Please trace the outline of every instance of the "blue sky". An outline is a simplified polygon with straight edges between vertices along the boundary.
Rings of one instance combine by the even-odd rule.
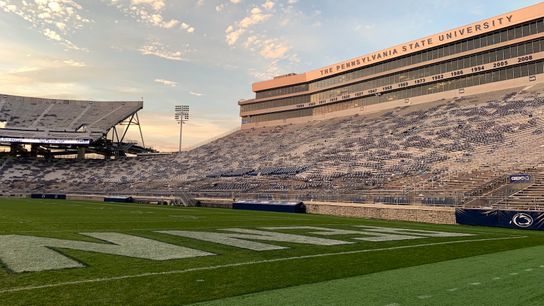
[[[172,113],[175,104],[191,105],[191,121],[185,128],[184,143],[189,147],[237,128],[240,124],[237,101],[242,98],[252,98],[251,83],[281,74],[311,70],[350,58],[530,5],[540,1],[458,1],[442,0],[434,1],[278,0],[66,0],[0,0],[0,93],[57,98],[107,100],[137,100],[144,97],[144,110],[141,115],[146,143],[164,151],[176,150],[178,128]]]

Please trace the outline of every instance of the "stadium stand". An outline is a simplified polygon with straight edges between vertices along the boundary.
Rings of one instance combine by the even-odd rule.
[[[513,193],[507,197],[497,202],[493,207],[501,209],[522,210],[541,210],[544,206],[544,169],[539,169],[534,175],[533,182],[529,184],[522,189]]]
[[[366,116],[358,115],[308,123],[241,130],[190,151],[177,154],[108,160],[48,160],[11,157],[0,159],[0,175],[3,188],[36,192],[142,193],[149,192],[168,194],[183,190],[198,196],[208,197],[361,202],[359,203],[412,204],[447,206],[461,205],[504,186],[506,175],[536,168],[542,160],[540,152],[544,146],[544,98],[541,85],[435,102],[428,104],[400,107],[393,110]],[[541,190],[541,178],[532,185],[514,194],[504,192],[494,205],[544,205],[534,200]],[[33,125],[40,115],[21,120],[21,126]]]
[[[62,150],[54,152],[50,150],[72,145],[82,147],[94,153],[104,153],[108,151],[120,151],[121,147],[115,148],[107,148],[103,145],[107,142],[105,138],[109,132],[122,122],[129,120],[131,124],[138,125],[137,112],[143,108],[143,101],[127,101],[111,102],[79,101],[37,98],[7,95],[0,95],[0,145],[10,146],[12,155],[19,155],[25,153],[21,146],[23,144],[33,144],[31,155],[45,154],[60,155],[68,153],[73,155],[73,151],[62,152]]]

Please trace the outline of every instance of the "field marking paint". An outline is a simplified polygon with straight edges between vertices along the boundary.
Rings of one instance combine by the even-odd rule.
[[[215,254],[141,237],[118,233],[80,233],[85,235],[108,243],[102,243],[41,237],[14,235],[0,235],[0,258],[8,269],[14,272],[32,272],[72,268],[81,268],[85,265],[55,250],[59,248],[77,250],[153,260],[165,260],[189,258],[203,256],[210,256]]]
[[[85,267],[84,265],[51,249],[52,248],[65,248],[124,256],[159,260],[187,258],[214,254],[186,248],[177,247],[177,252],[186,253],[181,257],[167,257],[163,259],[152,252],[170,251],[164,243],[129,235],[109,232],[101,233],[81,233],[81,234],[114,243],[116,246],[52,238],[17,235],[0,235],[0,260],[4,262],[9,270],[16,272],[32,272],[48,270]],[[181,231],[177,230],[165,231],[157,231],[159,233],[183,237],[257,251],[265,251],[286,249],[289,248],[255,241],[253,240],[318,245],[336,245],[353,244],[354,242],[337,240],[301,235],[240,228],[219,229],[222,232],[196,231]],[[359,231],[331,229],[320,227],[294,227],[276,227],[263,229],[311,229],[317,235],[362,234],[369,237],[356,237],[351,239],[377,242],[424,238],[429,237],[448,237],[469,236],[472,234],[449,233],[430,231],[418,231],[417,236],[407,236],[411,231],[404,229],[396,229],[377,227],[365,227],[368,229]],[[138,210],[133,213],[143,213]]]
[[[354,237],[350,239],[357,240],[375,242],[394,241],[416,239],[438,237],[454,237],[473,236],[473,234],[446,232],[442,232],[422,230],[414,230],[399,228],[355,225],[352,227],[361,228],[360,230],[349,230],[333,228],[328,228],[312,226],[263,227],[264,229],[271,230],[310,230],[309,234],[324,236],[347,235],[363,235],[363,237]]]
[[[480,282],[473,282],[468,284],[471,286],[479,286],[483,284]],[[452,288],[445,290],[447,291],[451,293],[452,293],[458,290],[458,288]],[[495,281],[502,280],[502,278],[500,277],[494,277],[490,280]],[[532,268],[526,268],[528,269],[524,269],[524,271],[529,272],[531,272],[535,270]],[[516,272],[515,272],[509,273],[510,276],[516,276],[520,274]],[[426,296],[424,295],[420,296],[418,296],[418,298],[423,299],[422,297]],[[544,268],[544,265],[540,265],[541,268]]]
[[[279,242],[287,242],[303,244],[320,245],[324,246],[354,244],[351,242],[300,235],[265,231],[235,228],[220,229],[227,232],[213,232],[191,231],[181,231],[177,230],[169,231],[157,231],[160,233],[194,239],[246,249],[257,251],[262,251],[286,249],[288,248],[259,242],[251,241],[252,240]]]
[[[432,297],[432,295],[421,295],[416,297],[419,299],[428,299]]]
[[[201,217],[199,217],[191,215],[169,215],[169,217],[176,218],[193,219],[191,220],[201,219]]]
[[[458,288],[451,288],[446,290],[449,292],[454,292],[458,290]]]
[[[159,272],[150,272],[138,274],[109,277],[74,281],[56,283],[32,286],[18,287],[6,289],[0,289],[0,294],[51,288],[92,283],[106,282],[113,281],[145,277],[166,275],[183,274],[192,272],[205,271],[244,266],[266,263],[270,263],[294,260],[335,256],[377,252],[398,250],[443,245],[448,245],[464,243],[480,242],[506,240],[519,239],[527,238],[527,236],[512,236],[508,237],[488,238],[450,241],[411,245],[398,246],[394,247],[350,251],[331,253],[326,253],[288,257],[264,260],[252,261],[211,266]]]

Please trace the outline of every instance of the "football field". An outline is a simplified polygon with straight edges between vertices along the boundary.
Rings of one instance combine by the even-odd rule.
[[[197,303],[209,305],[465,305],[474,303],[480,305],[539,305],[543,297],[541,286],[544,280],[544,233],[540,232],[492,228],[423,224],[299,214],[291,214],[200,208],[182,208],[158,206],[55,200],[0,199],[0,305],[52,304],[57,305],[175,305]]]

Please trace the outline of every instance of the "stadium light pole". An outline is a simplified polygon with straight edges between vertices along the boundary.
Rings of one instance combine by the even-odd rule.
[[[185,124],[185,122],[189,120],[189,106],[187,105],[176,105],[175,108],[175,118],[176,120],[180,126],[180,131],[179,148],[178,152],[181,152],[182,148],[182,140],[183,124]]]

